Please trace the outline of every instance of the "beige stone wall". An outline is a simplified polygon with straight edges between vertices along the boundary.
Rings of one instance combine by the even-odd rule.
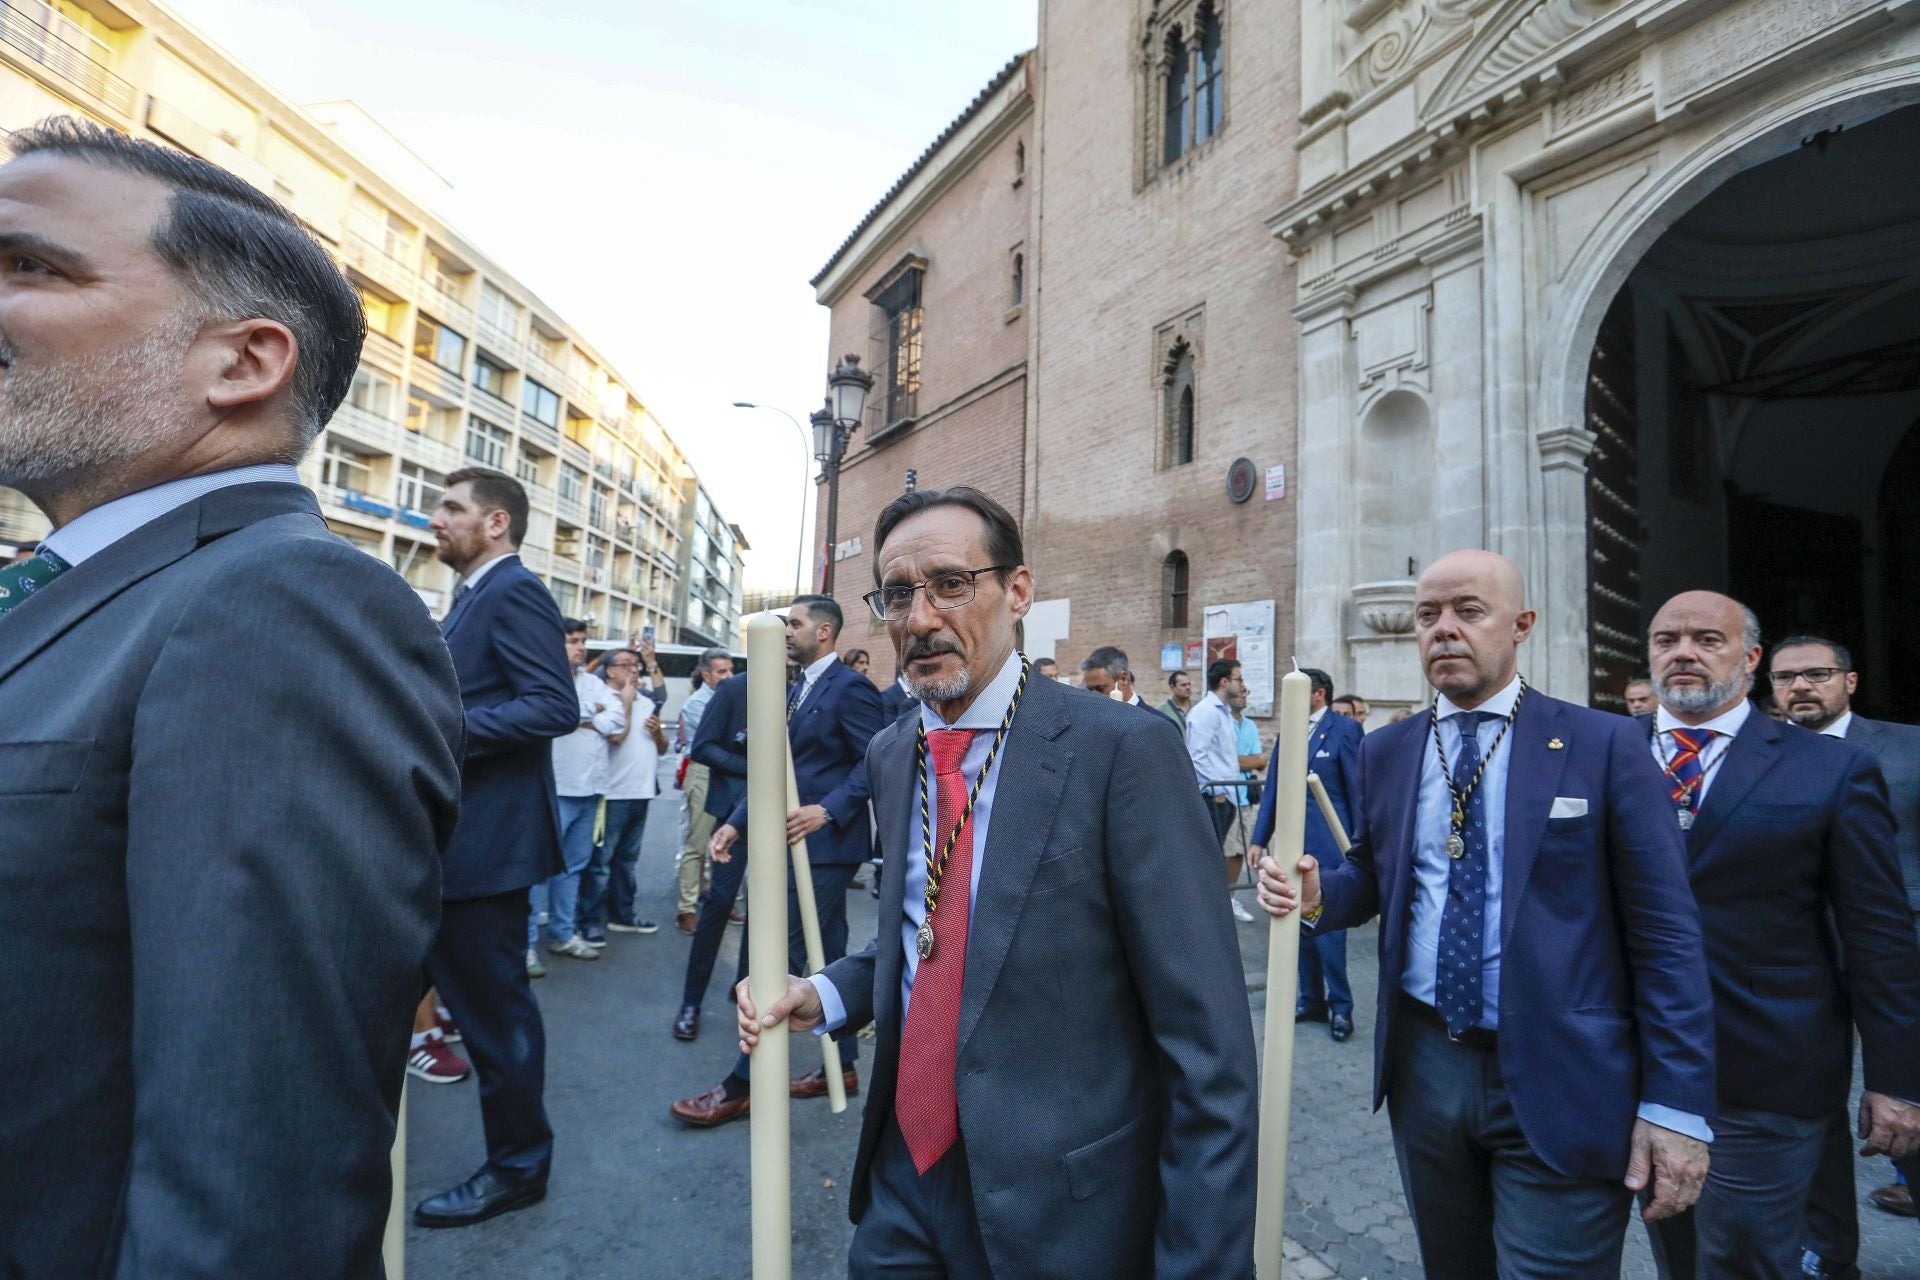
[[[1221,7],[1227,24],[1225,125],[1220,135],[1156,175],[1142,165],[1141,2],[1131,24],[1117,21],[1113,0],[1044,0],[1041,10],[1036,211],[1039,245],[1034,314],[1027,536],[1040,599],[1070,598],[1071,630],[1056,655],[1070,669],[1092,648],[1112,642],[1126,649],[1152,701],[1165,696],[1157,655],[1163,642],[1201,639],[1202,609],[1209,603],[1275,599],[1276,653],[1283,666],[1293,632],[1294,526],[1297,327],[1288,310],[1296,295],[1290,256],[1263,226],[1279,194],[1295,190],[1293,139],[1298,109],[1298,19],[1294,8],[1232,0]],[[1196,460],[1183,467],[1159,469],[1160,377],[1156,330],[1185,316],[1196,348]],[[1243,455],[1259,468],[1288,465],[1289,499],[1232,504],[1225,491],[1228,466]],[[1161,628],[1161,565],[1171,549],[1184,550],[1191,564],[1190,626],[1181,632]],[[1302,653],[1303,664],[1332,656]]]

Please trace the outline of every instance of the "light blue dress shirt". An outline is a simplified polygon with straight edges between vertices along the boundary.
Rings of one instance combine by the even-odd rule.
[[[1407,961],[1401,983],[1406,994],[1429,1005],[1436,1003],[1438,945],[1451,865],[1443,844],[1451,831],[1452,797],[1437,757],[1427,741],[1420,779],[1413,867],[1414,891],[1410,906]],[[1483,1007],[1478,1025],[1498,1029],[1502,896],[1504,873],[1504,825],[1511,743],[1509,739],[1489,761],[1479,785],[1483,792],[1489,857],[1483,951]],[[1484,760],[1519,699],[1521,685],[1518,675],[1502,690],[1475,709],[1496,717],[1479,723],[1476,736]],[[1655,1103],[1641,1102],[1636,1115],[1649,1123],[1710,1144],[1714,1135],[1704,1118]],[[1442,694],[1435,698],[1440,740],[1449,764],[1459,760],[1461,731],[1453,717],[1462,710]]]
[[[180,478],[117,498],[84,513],[48,535],[41,545],[75,567],[127,535],[178,508],[219,489],[243,484],[269,482],[300,484],[297,468],[284,464],[260,464]]]
[[[970,790],[979,775],[1020,679],[1021,655],[1015,651],[976,700],[951,725],[942,720],[930,704],[921,703],[921,723],[929,734],[945,729],[977,729],[961,763]],[[904,914],[899,941],[905,956],[901,982],[902,1029],[919,961],[915,935],[925,918],[926,868],[918,789],[909,807],[905,844]],[[1005,762],[1005,748],[996,756],[981,788],[969,823],[973,844],[969,898],[970,924],[986,853],[997,783]],[[811,979],[820,995],[825,1016],[817,1034],[836,1032],[846,1021],[845,1004],[829,979],[817,974]],[[938,794],[930,751],[923,767],[923,783],[932,809],[936,838]]]

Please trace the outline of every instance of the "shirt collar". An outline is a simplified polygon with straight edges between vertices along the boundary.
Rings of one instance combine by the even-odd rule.
[[[1664,705],[1658,707],[1655,714],[1656,731],[1663,734],[1675,729],[1688,730],[1712,730],[1728,737],[1736,736],[1747,721],[1753,710],[1750,700],[1743,697],[1731,709],[1712,719],[1697,725],[1689,725],[1671,714]]]
[[[1321,709],[1311,712],[1308,719],[1308,725],[1310,729],[1318,726],[1326,714],[1328,709],[1323,706]]]
[[[141,527],[213,491],[242,484],[274,482],[300,484],[297,468],[290,465],[274,463],[239,467],[176,479],[114,499],[82,514],[49,535],[41,545],[72,567],[79,564]]]
[[[833,662],[837,661],[837,652],[830,649],[825,654],[803,669],[803,680],[808,686],[816,681]]]
[[[493,568],[509,558],[517,556],[517,551],[506,551],[483,563],[470,571],[458,586],[472,588]]]
[[[946,723],[930,703],[922,702],[921,723],[928,733],[943,729],[997,730],[1011,703],[1020,678],[1022,656],[1017,650],[1012,652],[996,675],[953,724]]]
[[[1196,710],[1209,704],[1219,707],[1231,717],[1231,709],[1215,691],[1209,690],[1195,706]]]
[[[1844,739],[1854,715],[1849,709],[1820,731],[1821,735]]]
[[[1521,678],[1517,673],[1504,688],[1472,710],[1503,718],[1512,714],[1520,696]],[[1443,693],[1436,693],[1434,716],[1442,720],[1463,710]]]

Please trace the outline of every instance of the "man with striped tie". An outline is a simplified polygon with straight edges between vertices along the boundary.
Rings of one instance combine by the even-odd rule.
[[[1712,989],[1718,1051],[1718,1097],[1712,1167],[1693,1211],[1649,1226],[1663,1278],[1730,1275],[1779,1280],[1798,1275],[1805,1212],[1829,1117],[1846,1100],[1853,1027],[1862,1041],[1865,1088],[1857,1126],[1865,1154],[1908,1155],[1920,1146],[1920,958],[1896,851],[1895,826],[1880,768],[1865,748],[1756,714],[1748,696],[1762,653],[1759,622],[1750,609],[1723,594],[1691,590],[1666,602],[1649,628],[1651,669],[1659,706],[1648,722],[1652,751],[1664,774],[1674,820],[1685,833],[1691,886],[1699,908]]]
[[[962,488],[905,493],[878,517],[874,616],[885,621],[920,709],[876,735],[867,758],[886,861],[876,946],[799,979],[759,1018],[744,982],[736,988],[743,1049],[780,1021],[846,1038],[873,1023],[877,1042],[851,1196],[850,1277],[1096,1276],[1104,1280],[1226,1280],[1252,1271],[1255,1063],[1238,948],[1219,888],[1218,845],[1171,722],[1033,675],[1014,638],[1034,594],[1014,518],[983,493]]]

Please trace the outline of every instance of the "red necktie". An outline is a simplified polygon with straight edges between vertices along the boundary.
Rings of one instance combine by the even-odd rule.
[[[1670,792],[1675,805],[1697,813],[1701,802],[1700,793],[1704,772],[1704,752],[1719,732],[1711,730],[1688,730],[1677,728],[1668,731],[1675,748],[1673,757],[1668,767],[1673,786]]]
[[[951,1147],[959,1137],[956,1092],[957,1035],[966,956],[973,855],[973,833],[970,821],[955,843],[940,877],[941,889],[935,914],[933,955],[919,962],[911,993],[902,1047],[895,1106],[901,1132],[918,1171],[924,1175]],[[938,822],[934,850],[937,858],[964,812],[969,792],[961,763],[973,737],[972,730],[941,730],[927,735],[938,789]]]

